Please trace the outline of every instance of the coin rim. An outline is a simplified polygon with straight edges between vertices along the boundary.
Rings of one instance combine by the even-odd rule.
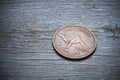
[[[59,29],[54,33],[53,38],[53,44],[54,48],[57,52],[57,53],[66,58],[73,59],[80,59],[85,58],[89,56],[95,51],[97,43],[96,45],[96,38],[93,32],[87,28],[82,26],[78,26],[74,25],[75,26],[66,26]],[[65,54],[59,50],[55,44],[57,44],[55,42],[55,38],[57,34],[57,33],[66,28],[70,28],[69,27],[75,28],[73,27],[83,28],[87,30],[91,33],[94,40],[94,45],[93,49],[90,49],[92,50],[88,53],[82,56],[77,56],[79,57],[74,56],[76,57],[72,57],[70,56]]]

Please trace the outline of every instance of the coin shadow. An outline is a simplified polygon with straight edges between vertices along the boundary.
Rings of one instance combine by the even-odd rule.
[[[58,53],[55,49],[56,48],[53,48],[56,54],[62,58],[66,60],[73,61],[82,61],[91,57],[95,52],[97,47],[96,47],[94,51],[89,55],[83,58],[75,59],[69,58],[62,55]]]

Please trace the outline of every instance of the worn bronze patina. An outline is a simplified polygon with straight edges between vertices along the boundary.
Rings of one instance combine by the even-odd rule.
[[[56,51],[61,55],[67,58],[74,59],[79,59],[84,58],[90,55],[95,50],[96,44],[96,40],[94,34],[89,30],[84,27],[78,26],[68,26],[66,27],[65,27],[61,29],[60,29],[57,31],[56,32],[54,35],[53,40],[53,45]]]

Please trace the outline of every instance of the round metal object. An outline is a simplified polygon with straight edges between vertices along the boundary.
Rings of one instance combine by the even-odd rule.
[[[79,59],[84,58],[90,55],[91,54],[92,54],[96,47],[96,40],[95,36],[91,31],[84,27],[78,26],[68,26],[66,27],[65,27],[61,29],[60,29],[57,31],[56,32],[53,37],[53,45],[56,51],[61,55],[67,58],[74,59]]]

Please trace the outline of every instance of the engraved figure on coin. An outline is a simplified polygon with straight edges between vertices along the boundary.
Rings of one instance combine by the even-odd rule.
[[[67,40],[66,35],[62,33],[59,34],[59,35],[65,43],[67,46],[63,49],[68,49],[74,44],[80,44],[82,47],[81,48],[77,47],[76,46],[76,50],[81,51],[88,51],[89,49],[89,48],[86,44],[82,39],[80,36],[76,36],[72,39],[71,40]]]
[[[61,29],[57,30],[53,36],[53,46],[54,48],[58,53],[59,54],[67,58],[74,59],[81,59],[86,57],[93,53],[94,49],[95,51],[96,45],[96,39],[94,34],[89,30],[88,29],[81,26],[67,26]]]

